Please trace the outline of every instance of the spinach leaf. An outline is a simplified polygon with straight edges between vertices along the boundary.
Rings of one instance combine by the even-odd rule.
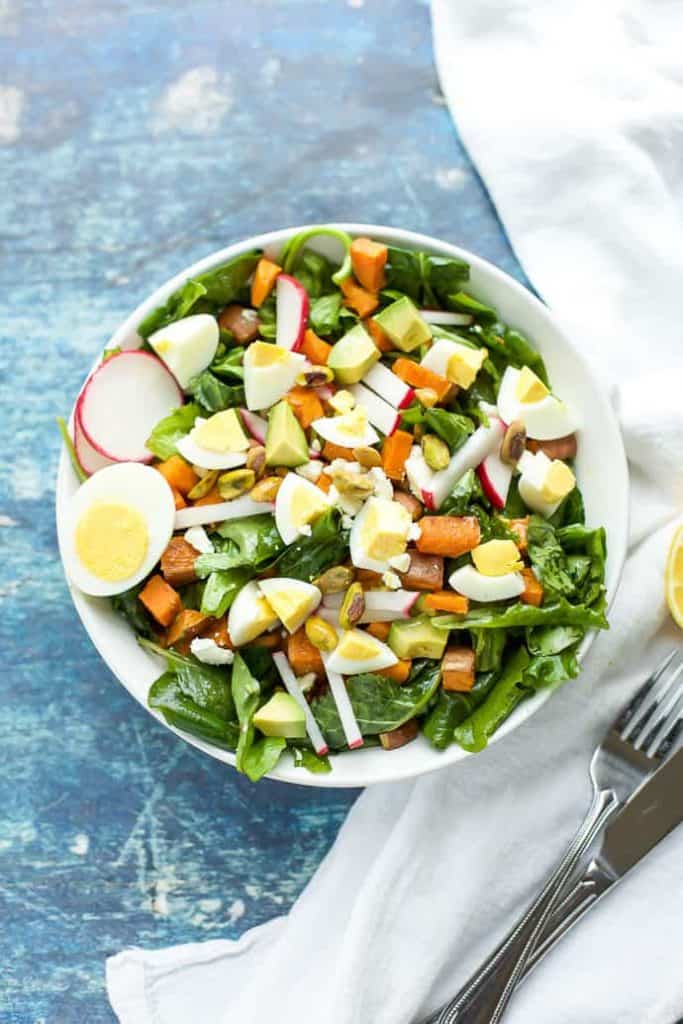
[[[250,568],[238,567],[227,570],[213,571],[207,579],[202,598],[201,612],[219,618],[228,610],[241,588],[251,579],[254,574]]]
[[[174,672],[180,691],[202,709],[226,721],[234,719],[234,710],[229,681],[229,675],[224,668],[206,665],[193,657],[183,655],[171,649],[165,649],[151,641],[140,638],[139,642],[145,649],[166,659],[168,671]]]
[[[537,515],[532,515],[529,520],[528,529],[528,550],[529,558],[537,576],[543,584],[546,597],[563,596],[567,597],[575,593],[574,583],[567,569],[565,553],[551,524]]]
[[[577,592],[582,593],[584,584],[587,580],[591,571],[592,565],[592,560],[589,556],[583,555],[577,555],[569,554],[566,560],[567,566],[567,570],[573,581]]]
[[[513,476],[510,486],[504,511],[505,518],[525,518],[528,511],[519,493],[518,484],[519,476]]]
[[[523,680],[531,658],[525,648],[520,645],[508,660],[499,678],[483,703],[461,724],[454,730],[454,739],[465,749],[472,752],[481,751],[487,744],[488,740],[516,707],[532,690]]]
[[[457,291],[461,283],[469,278],[469,265],[464,261],[447,257],[433,256],[423,252],[408,251],[398,247],[389,246],[386,273],[387,291],[406,294],[418,305],[445,305],[451,292]]]
[[[277,332],[276,319],[277,319],[275,294],[271,294],[259,308],[258,312],[259,322],[259,331],[261,338],[269,340],[275,340]]]
[[[506,641],[506,634],[504,630],[481,630],[474,629],[470,631],[476,656],[475,661],[478,672],[489,672],[500,668]]]
[[[165,460],[177,453],[176,443],[192,429],[195,420],[201,413],[199,406],[194,403],[188,403],[172,411],[173,412],[157,423],[146,443],[146,447],[159,459]]]
[[[278,737],[263,737],[253,741],[245,751],[242,760],[242,772],[253,782],[257,782],[272,770],[278,762],[282,753],[286,747],[286,739]]]
[[[302,285],[306,291],[310,299],[316,299],[329,292],[333,288],[332,277],[333,269],[328,260],[323,256],[309,249],[305,249],[299,257],[293,275]]]
[[[449,309],[474,315],[479,320],[483,323],[494,323],[497,319],[497,315],[496,310],[463,291],[458,291],[447,295],[445,301]]]
[[[465,617],[445,616],[435,616],[430,620],[436,628],[457,629],[468,628],[491,629],[503,629],[513,627],[552,625],[582,626],[588,628],[608,629],[609,626],[602,609],[589,607],[584,604],[572,604],[564,598],[559,598],[540,607],[518,603],[507,605],[498,605],[494,604],[472,608]]]
[[[286,740],[278,737],[265,737],[255,740],[255,729],[253,723],[253,717],[261,702],[262,692],[260,683],[251,673],[247,664],[241,654],[237,653],[233,664],[232,679],[232,692],[239,725],[239,737],[236,754],[236,767],[254,782],[259,780],[274,767],[286,745]]]
[[[152,621],[138,597],[146,582],[145,580],[136,586],[122,593],[113,596],[111,600],[113,609],[124,618],[140,637],[151,638],[153,634]]]
[[[478,476],[474,469],[468,469],[456,484],[451,494],[443,504],[440,510],[440,514],[448,514],[454,516],[461,516],[467,514],[472,503],[483,500],[483,493]]]
[[[486,346],[491,354],[497,358],[501,366],[511,365],[517,368],[527,365],[536,373],[547,386],[549,384],[547,372],[543,359],[539,353],[520,332],[506,327],[499,323],[491,323],[486,325],[476,324],[470,329],[472,339]]]
[[[451,295],[458,292],[461,283],[469,279],[469,264],[462,260],[444,257],[428,256],[428,280],[431,290],[442,306],[447,307]]]
[[[316,578],[330,566],[341,563],[346,558],[348,550],[348,531],[341,530],[339,513],[334,509],[330,509],[316,520],[312,527],[311,537],[303,537],[286,548],[276,562],[279,574],[308,582]]]
[[[167,722],[177,728],[224,749],[235,750],[239,736],[236,722],[227,721],[213,712],[202,708],[183,692],[176,674],[172,672],[165,672],[151,686],[148,695],[148,707],[161,711]]]
[[[191,394],[207,413],[212,414],[231,408],[245,405],[245,395],[244,388],[240,385],[228,386],[207,369],[191,380],[186,389],[186,393]]]
[[[607,551],[606,546],[606,536],[604,528],[592,530],[580,524],[560,528],[556,533],[564,550],[571,553],[570,557],[576,557],[579,552],[590,559],[590,566],[579,595],[583,603],[604,609],[606,603],[604,582]],[[573,561],[574,569],[578,563]]]
[[[171,295],[164,305],[155,309],[138,325],[137,332],[142,338],[146,339],[156,331],[165,326],[188,315],[197,301],[207,294],[207,289],[200,281],[189,279],[175,292]]]
[[[549,521],[555,528],[562,527],[574,524],[585,524],[585,510],[583,498],[579,488],[576,485],[573,489],[562,502],[554,514],[550,517]]]
[[[335,293],[321,296],[311,302],[309,317],[309,323],[312,330],[319,335],[334,335],[338,332],[340,324],[340,313],[342,306],[342,297],[339,291]]]
[[[424,412],[424,423],[447,444],[452,454],[458,450],[475,428],[473,421],[466,416],[453,412],[449,412],[444,409],[430,408]]]
[[[556,626],[535,627],[527,630],[526,637],[527,648],[531,654],[545,656],[558,654],[567,648],[576,645],[583,637],[585,632],[581,627],[560,625]],[[485,633],[490,633],[495,635],[497,631],[481,631]]]
[[[259,251],[252,251],[238,256],[223,265],[212,269],[197,277],[196,283],[202,286],[207,300],[219,306],[224,306],[242,297],[248,280],[255,268],[261,255]]]
[[[318,756],[314,751],[307,748],[295,745],[289,747],[293,757],[295,767],[299,767],[304,768],[313,774],[325,774],[331,772],[332,768],[328,756]]]
[[[386,267],[386,283],[389,288],[411,298],[415,303],[420,304],[422,299],[423,291],[422,271],[418,254],[398,247],[388,246],[388,259]]]
[[[556,685],[571,678],[575,678],[579,673],[579,665],[575,649],[571,648],[552,655],[538,655],[532,658],[524,675],[524,683],[535,688]]]
[[[410,677],[406,683],[399,685],[384,677],[368,673],[348,677],[346,681],[347,691],[362,735],[374,735],[395,729],[408,720],[423,713],[439,686],[441,675],[440,663],[430,659],[415,662]],[[311,704],[312,710],[331,748],[340,750],[347,744],[334,700],[330,691]]]
[[[243,380],[244,376],[243,362],[245,349],[241,346],[228,349],[215,357],[210,366],[209,369],[212,374],[234,380]]]
[[[473,689],[468,693],[449,692],[441,690],[436,703],[425,719],[422,732],[439,751],[445,749],[454,742],[454,730],[488,697],[500,674],[496,671],[478,672]]]
[[[200,578],[204,578],[214,571],[244,566],[260,566],[280,553],[284,546],[272,515],[267,513],[229,521],[219,526],[217,532],[221,540],[214,537],[214,546],[220,546],[219,550],[199,556],[195,562],[195,572]]]

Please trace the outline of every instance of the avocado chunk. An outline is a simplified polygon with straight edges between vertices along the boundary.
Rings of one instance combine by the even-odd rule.
[[[421,616],[413,619],[393,621],[388,637],[388,644],[399,659],[410,659],[424,657],[438,659],[442,657],[447,644],[449,631],[435,628],[426,616]]]
[[[266,464],[270,466],[280,466],[292,468],[302,465],[309,461],[309,452],[307,440],[303,430],[292,410],[288,402],[283,400],[276,404],[269,413],[266,435]]]
[[[414,304],[407,296],[402,296],[373,317],[397,348],[405,352],[410,352],[431,339],[432,335],[428,324],[423,320]]]
[[[286,692],[278,691],[254,714],[253,723],[265,736],[289,739],[303,739],[306,735],[305,716],[303,711],[294,699]]]
[[[370,336],[361,324],[357,324],[338,341],[333,346],[328,358],[327,366],[333,370],[336,380],[340,383],[346,385],[358,383],[380,357],[380,353]]]

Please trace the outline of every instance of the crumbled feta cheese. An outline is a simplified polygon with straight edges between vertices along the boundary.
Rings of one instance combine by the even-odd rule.
[[[347,460],[343,458],[336,458],[331,461],[328,468],[325,470],[328,474],[332,475],[338,472],[350,472],[363,474],[364,470],[360,463]]]
[[[343,529],[350,529],[353,525],[354,520],[354,516],[347,514],[343,514],[341,518],[341,525]]]
[[[297,678],[297,682],[302,692],[306,693],[312,689],[316,681],[316,675],[313,671]]]
[[[322,446],[320,441],[316,437],[311,443],[310,448],[314,451],[318,453],[322,450]]]
[[[202,554],[211,553],[215,551],[214,546],[205,530],[203,526],[195,526],[189,528],[184,534],[184,539],[193,547]]]
[[[310,537],[312,534],[312,527],[310,523],[301,525],[298,529],[300,535]]]
[[[396,573],[389,571],[382,574],[382,581],[386,587],[392,590],[400,589],[401,585],[400,579]]]
[[[320,460],[310,460],[310,461],[300,466],[296,467],[295,471],[297,474],[314,483],[318,480],[323,470]]]
[[[363,504],[363,499],[357,499],[340,493],[334,484],[332,485],[328,493],[328,497],[332,505],[338,508],[344,513],[351,516],[355,516],[360,510]]]
[[[327,402],[338,414],[345,414],[351,411],[355,405],[355,399],[352,393],[346,389],[341,389],[334,394]]]
[[[399,572],[407,572],[410,566],[411,558],[409,553],[406,552],[399,555],[392,556],[388,560],[390,566]]]
[[[408,535],[408,541],[415,541],[419,539],[422,531],[420,525],[416,522],[412,522],[409,528]]]
[[[376,496],[389,500],[393,500],[393,485],[381,467],[372,467],[367,474],[373,482],[374,486],[374,492]]]
[[[234,656],[234,652],[220,647],[216,643],[212,638],[197,638],[192,639],[190,646],[191,653],[200,661],[207,665],[220,666],[233,664]]]

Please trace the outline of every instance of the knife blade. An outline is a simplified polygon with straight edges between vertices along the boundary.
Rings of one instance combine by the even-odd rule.
[[[564,934],[616,884],[683,821],[683,747],[666,761],[631,798],[605,831],[600,847],[585,871],[559,906],[527,964],[523,977],[527,975]]]

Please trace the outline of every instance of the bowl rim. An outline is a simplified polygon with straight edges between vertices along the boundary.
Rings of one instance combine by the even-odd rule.
[[[433,236],[385,225],[330,221],[323,224],[303,224],[250,236],[209,254],[189,265],[164,282],[142,301],[115,330],[107,347],[131,348],[129,338],[137,335],[137,325],[188,279],[252,249],[272,251],[300,232],[312,229],[332,227],[356,236],[380,237],[394,244],[433,252],[465,260],[494,283],[514,295],[545,321],[589,379],[598,395],[612,435],[620,495],[617,503],[623,511],[623,527],[614,542],[609,537],[608,562],[612,578],[607,596],[609,609],[617,592],[627,552],[629,475],[625,451],[616,413],[601,382],[581,353],[575,348],[555,314],[528,289],[503,270],[477,254]],[[63,533],[69,476],[74,473],[63,445],[57,468],[55,512],[60,558],[72,601],[89,638],[112,673],[138,703],[167,729],[186,742],[217,760],[235,766],[235,754],[208,744],[171,726],[135,692],[111,645],[98,642],[96,626],[99,604],[107,599],[88,598],[71,584],[64,565],[64,538]],[[333,769],[329,774],[315,775],[294,767],[291,756],[281,760],[267,778],[291,784],[325,788],[359,788],[384,782],[402,781],[440,770],[473,756],[453,743],[443,751],[433,750],[433,761],[411,768],[409,761],[392,772],[367,771],[361,778],[335,780],[334,763],[339,754],[330,755]],[[547,687],[520,704],[489,741],[489,745],[496,743],[517,729],[545,704],[557,687]],[[589,630],[578,651],[579,661],[583,661],[596,636],[597,630]],[[69,423],[72,430],[74,413],[80,394],[80,389],[70,413]],[[88,377],[101,361],[98,357],[88,371]],[[355,757],[363,757],[363,751],[354,751]]]

